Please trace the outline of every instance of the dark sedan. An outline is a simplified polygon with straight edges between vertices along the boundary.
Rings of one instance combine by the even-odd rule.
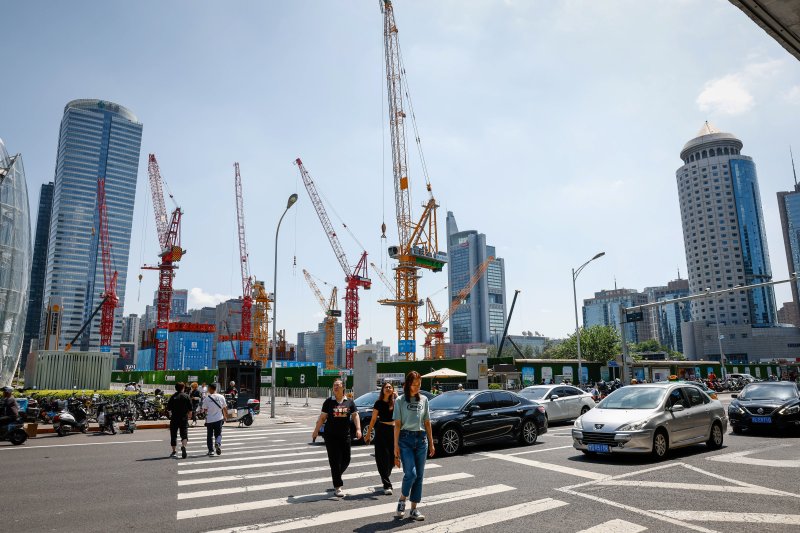
[[[531,445],[536,442],[539,435],[547,432],[547,421],[545,408],[537,403],[507,391],[452,391],[436,396],[430,403],[430,413],[435,444],[442,455],[453,455],[461,451],[464,446],[500,440],[516,440],[523,444]]]
[[[744,430],[755,429],[759,428],[780,430],[785,429],[800,429],[800,392],[795,384],[790,382],[757,382],[746,385],[739,394],[732,394],[733,399],[728,409],[728,414],[733,433],[739,434]]]

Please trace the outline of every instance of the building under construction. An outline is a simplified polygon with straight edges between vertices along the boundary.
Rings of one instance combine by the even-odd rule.
[[[169,324],[167,359],[166,369],[173,370],[199,370],[213,368],[213,341],[216,330],[215,325],[177,322]],[[153,329],[143,332],[142,348],[137,351],[136,370],[154,370],[155,345],[157,330]]]

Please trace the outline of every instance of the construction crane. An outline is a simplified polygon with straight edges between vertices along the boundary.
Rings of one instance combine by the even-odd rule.
[[[416,345],[415,331],[418,326],[418,300],[417,283],[420,276],[419,268],[440,272],[447,261],[447,255],[438,249],[436,210],[438,206],[433,196],[430,181],[425,172],[424,157],[422,166],[429,198],[423,205],[422,216],[415,223],[411,207],[410,183],[408,171],[405,124],[404,95],[406,100],[410,100],[404,79],[405,71],[403,67],[392,1],[384,0],[381,5],[384,16],[384,40],[389,117],[396,211],[399,242],[397,246],[390,246],[388,252],[390,257],[399,261],[395,269],[396,295],[394,299],[381,301],[382,304],[394,306],[396,310],[396,324],[398,332],[398,353],[408,361],[415,359]],[[419,146],[419,136],[414,122],[415,138]],[[409,102],[409,108],[414,121],[413,107]]]
[[[307,270],[303,269],[303,273],[308,284],[314,293],[321,306],[322,309],[326,316],[325,321],[325,347],[326,369],[334,369],[335,345],[335,340],[337,317],[341,317],[341,312],[338,308],[337,297],[337,287],[333,287],[330,298],[327,302],[310,274]]]
[[[113,333],[115,311],[119,303],[119,299],[116,293],[116,289],[118,278],[118,271],[112,271],[111,256],[111,244],[108,232],[108,215],[106,199],[105,177],[98,179],[97,198],[98,203],[99,237],[102,259],[104,286],[100,326],[100,352],[111,352],[111,341]]]
[[[265,367],[269,357],[269,330],[268,313],[272,299],[266,290],[263,281],[255,280],[254,285],[255,303],[253,307],[253,341],[251,353],[252,353],[252,359],[262,361]]]
[[[166,370],[170,309],[173,290],[172,285],[175,272],[178,268],[178,263],[187,252],[181,248],[180,239],[180,228],[183,211],[177,205],[168,220],[163,194],[162,179],[157,161],[154,154],[149,154],[148,172],[160,249],[159,255],[160,263],[156,266],[143,265],[142,269],[159,271],[159,280],[157,296],[157,316],[156,321],[154,370]]]
[[[246,242],[244,216],[243,197],[239,163],[235,161],[235,188],[237,221],[242,289],[241,324],[240,335],[241,341],[249,341],[252,337],[251,329],[252,325],[253,284],[249,269],[249,259]]]
[[[295,161],[299,169],[305,186],[336,257],[345,274],[346,289],[345,298],[345,348],[346,352],[345,363],[346,368],[351,369],[353,365],[353,356],[357,343],[357,333],[359,321],[359,287],[369,291],[372,282],[368,276],[367,265],[367,252],[363,251],[359,261],[355,268],[351,269],[345,253],[331,222],[313,180],[305,168],[300,158]]]
[[[490,256],[478,266],[473,274],[466,284],[452,301],[448,310],[442,316],[437,312],[430,298],[426,298],[426,321],[421,325],[426,331],[425,347],[426,359],[444,359],[444,334],[447,330],[444,325],[448,319],[464,302],[472,290],[488,269],[489,265],[495,258]]]

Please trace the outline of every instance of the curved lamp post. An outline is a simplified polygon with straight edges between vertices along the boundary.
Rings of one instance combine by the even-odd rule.
[[[577,299],[576,290],[576,280],[581,271],[591,262],[605,255],[605,252],[600,252],[576,269],[572,269],[572,275],[573,291],[575,316],[578,364],[578,384],[582,384],[582,360],[581,355],[580,332],[578,317]]]
[[[276,352],[277,348],[276,333],[277,284],[277,265],[278,237],[281,224],[285,215],[298,199],[298,195],[294,192],[288,199],[286,208],[281,216],[276,230],[274,264],[273,297],[273,324],[272,347],[272,360],[270,398],[270,418],[275,418],[275,399],[276,377]]]

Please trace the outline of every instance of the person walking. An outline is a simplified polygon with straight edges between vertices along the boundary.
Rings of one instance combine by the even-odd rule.
[[[325,424],[324,438],[334,487],[334,495],[339,498],[344,496],[342,475],[349,465],[351,457],[351,442],[350,425],[351,419],[356,429],[356,441],[362,438],[359,418],[356,406],[353,401],[345,396],[343,382],[337,379],[333,384],[333,396],[325,400],[322,406],[321,413],[312,434],[312,443],[318,437],[320,428]]]
[[[221,434],[222,426],[228,415],[227,406],[225,397],[217,393],[217,385],[213,383],[208,385],[208,393],[203,402],[202,407],[206,415],[207,440],[208,456],[213,456],[215,451],[218,456],[222,454],[221,446],[222,438]]]
[[[186,446],[188,442],[188,419],[192,412],[192,404],[188,395],[184,391],[186,385],[182,382],[178,382],[175,386],[176,392],[169,399],[166,406],[170,419],[170,443],[172,450],[170,457],[176,457],[177,434],[180,432],[181,442],[181,454],[184,459],[187,457]]]
[[[365,442],[369,444],[372,438],[374,428],[375,461],[382,482],[385,495],[392,495],[393,489],[390,478],[394,463],[394,426],[393,413],[395,401],[394,387],[391,383],[385,382],[381,390],[380,396],[374,405],[371,419],[367,430],[364,435]]]
[[[198,382],[192,382],[191,386],[191,390],[189,394],[192,406],[192,425],[196,427],[197,419],[197,412],[200,407],[202,396],[198,386]]]
[[[407,499],[411,500],[410,518],[417,521],[426,519],[417,508],[421,500],[426,456],[433,457],[435,453],[429,409],[427,398],[419,393],[421,385],[421,376],[417,371],[411,371],[406,376],[403,386],[404,394],[396,400],[393,415],[395,426],[394,430],[395,466],[403,468],[404,474],[401,492],[395,516],[401,519],[404,515]]]

